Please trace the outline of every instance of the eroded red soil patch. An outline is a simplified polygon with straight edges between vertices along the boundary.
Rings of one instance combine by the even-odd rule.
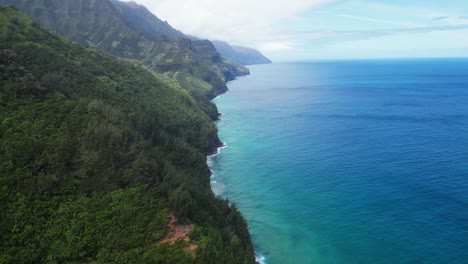
[[[167,226],[170,230],[166,237],[159,241],[154,244],[158,245],[163,243],[172,244],[181,239],[189,243],[190,242],[189,233],[193,230],[194,226],[193,224],[183,224],[179,222],[177,218],[173,215],[172,214],[168,216],[170,220]],[[189,244],[186,250],[190,252],[194,252],[198,247],[197,245],[193,244]]]

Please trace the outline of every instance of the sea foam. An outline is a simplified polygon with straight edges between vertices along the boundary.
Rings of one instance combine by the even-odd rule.
[[[255,258],[258,263],[262,264],[266,264],[267,262],[266,263],[266,258],[262,255],[257,253],[256,257]]]

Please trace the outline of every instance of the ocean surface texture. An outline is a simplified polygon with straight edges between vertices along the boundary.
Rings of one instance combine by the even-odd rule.
[[[468,60],[456,59],[432,60],[389,60],[271,64],[251,67],[251,75],[230,83],[230,92],[215,101],[223,115],[218,125],[221,139],[229,146],[208,161],[213,172],[212,187],[215,192],[235,203],[247,219],[259,257],[269,264],[335,263],[339,264],[414,263],[436,264],[445,263],[468,263]]]

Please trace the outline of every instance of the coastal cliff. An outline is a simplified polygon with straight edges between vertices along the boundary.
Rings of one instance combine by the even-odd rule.
[[[204,156],[221,145],[213,120],[219,115],[210,98],[225,91],[225,77],[222,69],[184,46],[186,42],[163,37],[155,38],[129,32],[127,25],[120,20],[116,8],[107,1],[82,0],[78,1],[2,1],[14,3],[16,8],[38,19],[37,23],[9,7],[0,7],[0,120],[0,186],[2,190],[0,197],[0,259],[6,263],[81,262],[117,263],[255,263],[253,248],[245,220],[233,205],[213,195],[209,182],[210,173]],[[179,56],[184,57],[179,67],[165,71],[158,71],[157,65],[177,65]],[[180,226],[184,239],[172,239]],[[71,42],[44,29],[41,25],[76,42]]]
[[[259,51],[251,48],[240,46],[232,46],[226,42],[220,41],[213,41],[214,46],[215,46],[217,51],[224,57],[229,60],[243,65],[266,64],[272,63],[272,61],[266,57]]]

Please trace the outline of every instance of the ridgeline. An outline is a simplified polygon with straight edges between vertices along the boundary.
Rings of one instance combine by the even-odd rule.
[[[20,11],[38,21],[40,25],[66,38],[84,45],[104,51],[118,57],[139,61],[151,69],[174,79],[196,99],[196,103],[213,119],[218,119],[218,113],[216,107],[209,100],[227,91],[226,82],[231,80],[240,75],[248,74],[248,69],[242,66],[223,59],[209,41],[192,40],[185,36],[180,36],[180,32],[167,25],[161,27],[161,21],[144,7],[131,2],[124,2],[104,0],[0,0],[0,3],[13,5]]]
[[[233,61],[242,65],[265,64],[269,64],[273,62],[267,58],[257,50],[251,48],[240,46],[232,46],[225,42],[221,41],[212,41],[213,44],[218,52],[225,58],[231,61]]]

